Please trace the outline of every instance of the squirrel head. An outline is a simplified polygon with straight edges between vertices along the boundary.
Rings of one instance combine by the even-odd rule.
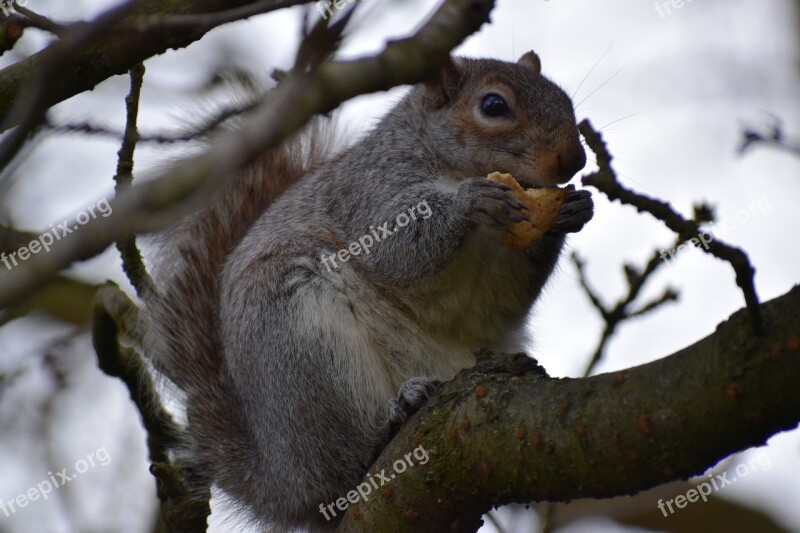
[[[580,140],[571,99],[562,89],[541,74],[541,63],[538,55],[532,51],[525,54],[515,63],[487,59],[451,58],[444,66],[438,79],[420,87],[422,104],[431,120],[426,121],[425,134],[432,138],[434,147],[442,148],[446,153],[437,154],[441,160],[447,161],[447,172],[458,180],[498,171],[512,174],[524,187],[546,187],[569,181],[586,164],[586,156]]]

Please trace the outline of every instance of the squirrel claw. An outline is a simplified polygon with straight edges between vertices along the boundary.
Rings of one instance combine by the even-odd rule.
[[[568,192],[551,229],[554,231],[562,233],[572,233],[580,231],[584,226],[593,216],[593,203],[590,192],[586,190],[576,190]]]

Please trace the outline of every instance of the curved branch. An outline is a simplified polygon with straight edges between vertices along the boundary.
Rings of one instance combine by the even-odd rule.
[[[744,308],[719,325],[713,334],[668,357],[623,371],[580,379],[553,379],[543,376],[538,365],[522,354],[480,357],[476,366],[463,371],[452,381],[446,384],[392,441],[369,471],[378,472],[421,445],[429,454],[429,462],[412,466],[364,502],[351,506],[338,531],[417,532],[422,524],[427,531],[470,531],[478,528],[481,515],[497,505],[538,501],[562,501],[585,497],[599,498],[631,494],[662,483],[699,474],[731,453],[764,443],[772,434],[796,427],[800,419],[800,396],[795,392],[800,375],[800,285],[786,294],[760,306],[767,329],[765,337],[754,337],[748,313]]]

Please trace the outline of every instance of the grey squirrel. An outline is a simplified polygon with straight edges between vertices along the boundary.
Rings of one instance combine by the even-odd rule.
[[[266,154],[260,162],[237,175],[206,211],[190,218],[168,232],[155,273],[161,292],[145,299],[148,319],[147,347],[155,367],[185,393],[187,444],[181,452],[203,479],[215,483],[244,514],[264,528],[328,530],[337,524],[324,518],[318,509],[353,490],[396,428],[428,398],[439,382],[474,364],[474,352],[481,347],[518,352],[527,348],[526,317],[558,260],[566,233],[579,231],[594,213],[589,191],[570,191],[551,230],[531,250],[513,251],[500,238],[508,222],[524,220],[523,205],[509,195],[507,186],[484,178],[493,171],[510,172],[524,187],[544,187],[566,182],[586,164],[570,97],[542,74],[538,56],[531,51],[515,62],[451,57],[436,80],[415,86],[361,141],[331,157],[324,134],[317,125]]]

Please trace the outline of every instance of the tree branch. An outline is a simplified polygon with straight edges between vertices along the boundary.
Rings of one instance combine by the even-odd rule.
[[[463,371],[445,386],[410,420],[384,451],[369,472],[392,471],[392,463],[422,445],[431,459],[425,464],[415,464],[372,495],[367,502],[351,505],[338,531],[402,532],[429,531],[475,531],[480,525],[480,515],[497,505],[535,501],[562,501],[585,497],[600,498],[631,494],[662,483],[699,474],[731,453],[764,443],[773,434],[796,427],[800,419],[800,396],[795,393],[800,376],[800,285],[786,294],[759,306],[769,333],[763,337],[753,336],[748,310],[740,310],[718,326],[713,334],[668,357],[624,371],[578,379],[554,379],[543,376],[535,362],[522,354],[479,358],[475,367]]]
[[[235,105],[225,107],[201,123],[192,126],[186,131],[172,133],[168,132],[160,133],[138,133],[138,143],[145,143],[168,144],[195,141],[203,138],[230,118],[240,115],[252,109],[262,100],[263,96],[261,98]],[[125,134],[105,126],[86,122],[81,123],[59,124],[45,123],[42,128],[58,133],[98,135],[112,137],[122,140]]]
[[[584,376],[588,376],[603,357],[605,348],[608,342],[622,323],[629,319],[646,313],[669,301],[676,301],[678,297],[677,292],[668,287],[659,299],[648,303],[632,311],[628,309],[636,299],[646,282],[663,262],[661,255],[656,251],[641,272],[631,265],[624,265],[629,289],[627,295],[619,300],[612,308],[606,308],[588,284],[583,262],[574,251],[571,257],[577,268],[580,283],[593,305],[601,315],[605,323],[605,327],[597,347],[585,371]],[[680,238],[676,242],[676,246],[682,242]]]
[[[138,321],[138,309],[117,286],[110,282],[98,287],[93,301],[92,332],[92,342],[97,355],[99,368],[109,376],[119,378],[126,386],[133,402],[140,414],[147,437],[147,443],[151,465],[150,470],[156,480],[157,493],[162,506],[159,516],[159,526],[173,525],[175,531],[205,531],[210,508],[208,500],[197,499],[198,486],[192,484],[192,472],[170,456],[169,452],[181,439],[182,431],[163,406],[147,365],[135,350],[122,344],[123,339],[129,343],[140,346],[142,342]]]
[[[147,32],[155,29],[162,30],[197,30],[206,32],[221,25],[286,8],[309,3],[315,0],[258,0],[253,3],[214,13],[208,13],[177,15],[157,15],[145,17],[131,22],[131,27],[140,32]]]
[[[116,193],[129,188],[133,181],[134,155],[136,145],[139,139],[138,124],[139,100],[145,72],[144,64],[138,64],[130,71],[131,87],[130,93],[126,98],[126,126],[122,144],[118,152],[118,161],[116,173],[114,177]],[[155,293],[156,286],[146,269],[134,235],[123,240],[117,240],[116,246],[121,256],[123,270],[140,297],[147,293]]]
[[[265,101],[256,106],[239,130],[216,140],[205,153],[179,164],[157,178],[131,187],[120,193],[111,203],[113,216],[92,219],[68,238],[56,242],[49,253],[37,255],[0,277],[0,308],[25,297],[40,284],[54,277],[62,269],[77,261],[97,255],[111,243],[137,233],[154,231],[163,228],[205,205],[221,184],[238,170],[257,159],[264,152],[301,127],[313,116],[331,111],[342,102],[361,94],[390,89],[396,85],[417,83],[435,75],[442,61],[464,38],[477,30],[486,21],[494,0],[447,0],[412,37],[389,42],[383,52],[375,56],[345,61],[326,61],[310,72],[293,72],[284,79]]]
[[[8,112],[2,114],[0,129],[4,131],[14,125],[15,129],[6,135],[0,145],[0,169],[4,168],[21,149],[28,137],[43,120],[50,105],[49,96],[65,72],[73,72],[76,58],[90,43],[108,36],[116,23],[129,13],[135,5],[136,0],[130,0],[101,14],[91,24],[76,24],[69,27],[57,41],[42,52],[36,69],[32,70],[20,83],[20,90],[7,100],[0,97],[0,101],[12,106]],[[0,76],[7,70],[12,66],[0,72]]]
[[[148,445],[151,462],[164,462],[168,460],[168,451],[179,440],[180,430],[174,423],[170,414],[163,408],[152,377],[146,365],[135,351],[121,344],[122,339],[141,345],[140,334],[137,330],[138,324],[138,309],[118,287],[109,281],[98,288],[94,299],[92,325],[92,337],[93,345],[98,356],[98,365],[107,375],[119,378],[127,387],[134,403],[142,416],[143,425],[147,433]]]
[[[64,72],[48,87],[43,106],[48,107],[88,90],[110,77],[126,73],[135,65],[151,57],[173,49],[183,48],[202,37],[206,31],[194,29],[175,30],[170,28],[161,28],[156,25],[145,31],[138,31],[130,27],[123,27],[93,42],[91,47],[83,50],[75,61],[72,68]],[[8,118],[11,107],[24,83],[41,70],[52,47],[48,48],[0,71],[0,119],[6,128],[16,125],[18,121]],[[167,9],[170,16],[217,12],[251,4],[253,0],[172,0],[166,3],[161,0],[141,0],[131,12],[130,17],[161,16]]]
[[[28,24],[32,27],[46,31],[59,36],[64,32],[67,27],[67,25],[57,23],[27,8],[16,3],[13,6],[15,11],[28,19]]]
[[[783,121],[779,117],[772,115],[772,121],[770,125],[761,128],[761,131],[753,127],[748,127],[744,129],[742,136],[742,140],[738,150],[740,155],[744,154],[747,151],[754,145],[759,144],[763,144],[785,150],[796,155],[800,155],[800,142],[794,140],[788,139],[784,131]]]

